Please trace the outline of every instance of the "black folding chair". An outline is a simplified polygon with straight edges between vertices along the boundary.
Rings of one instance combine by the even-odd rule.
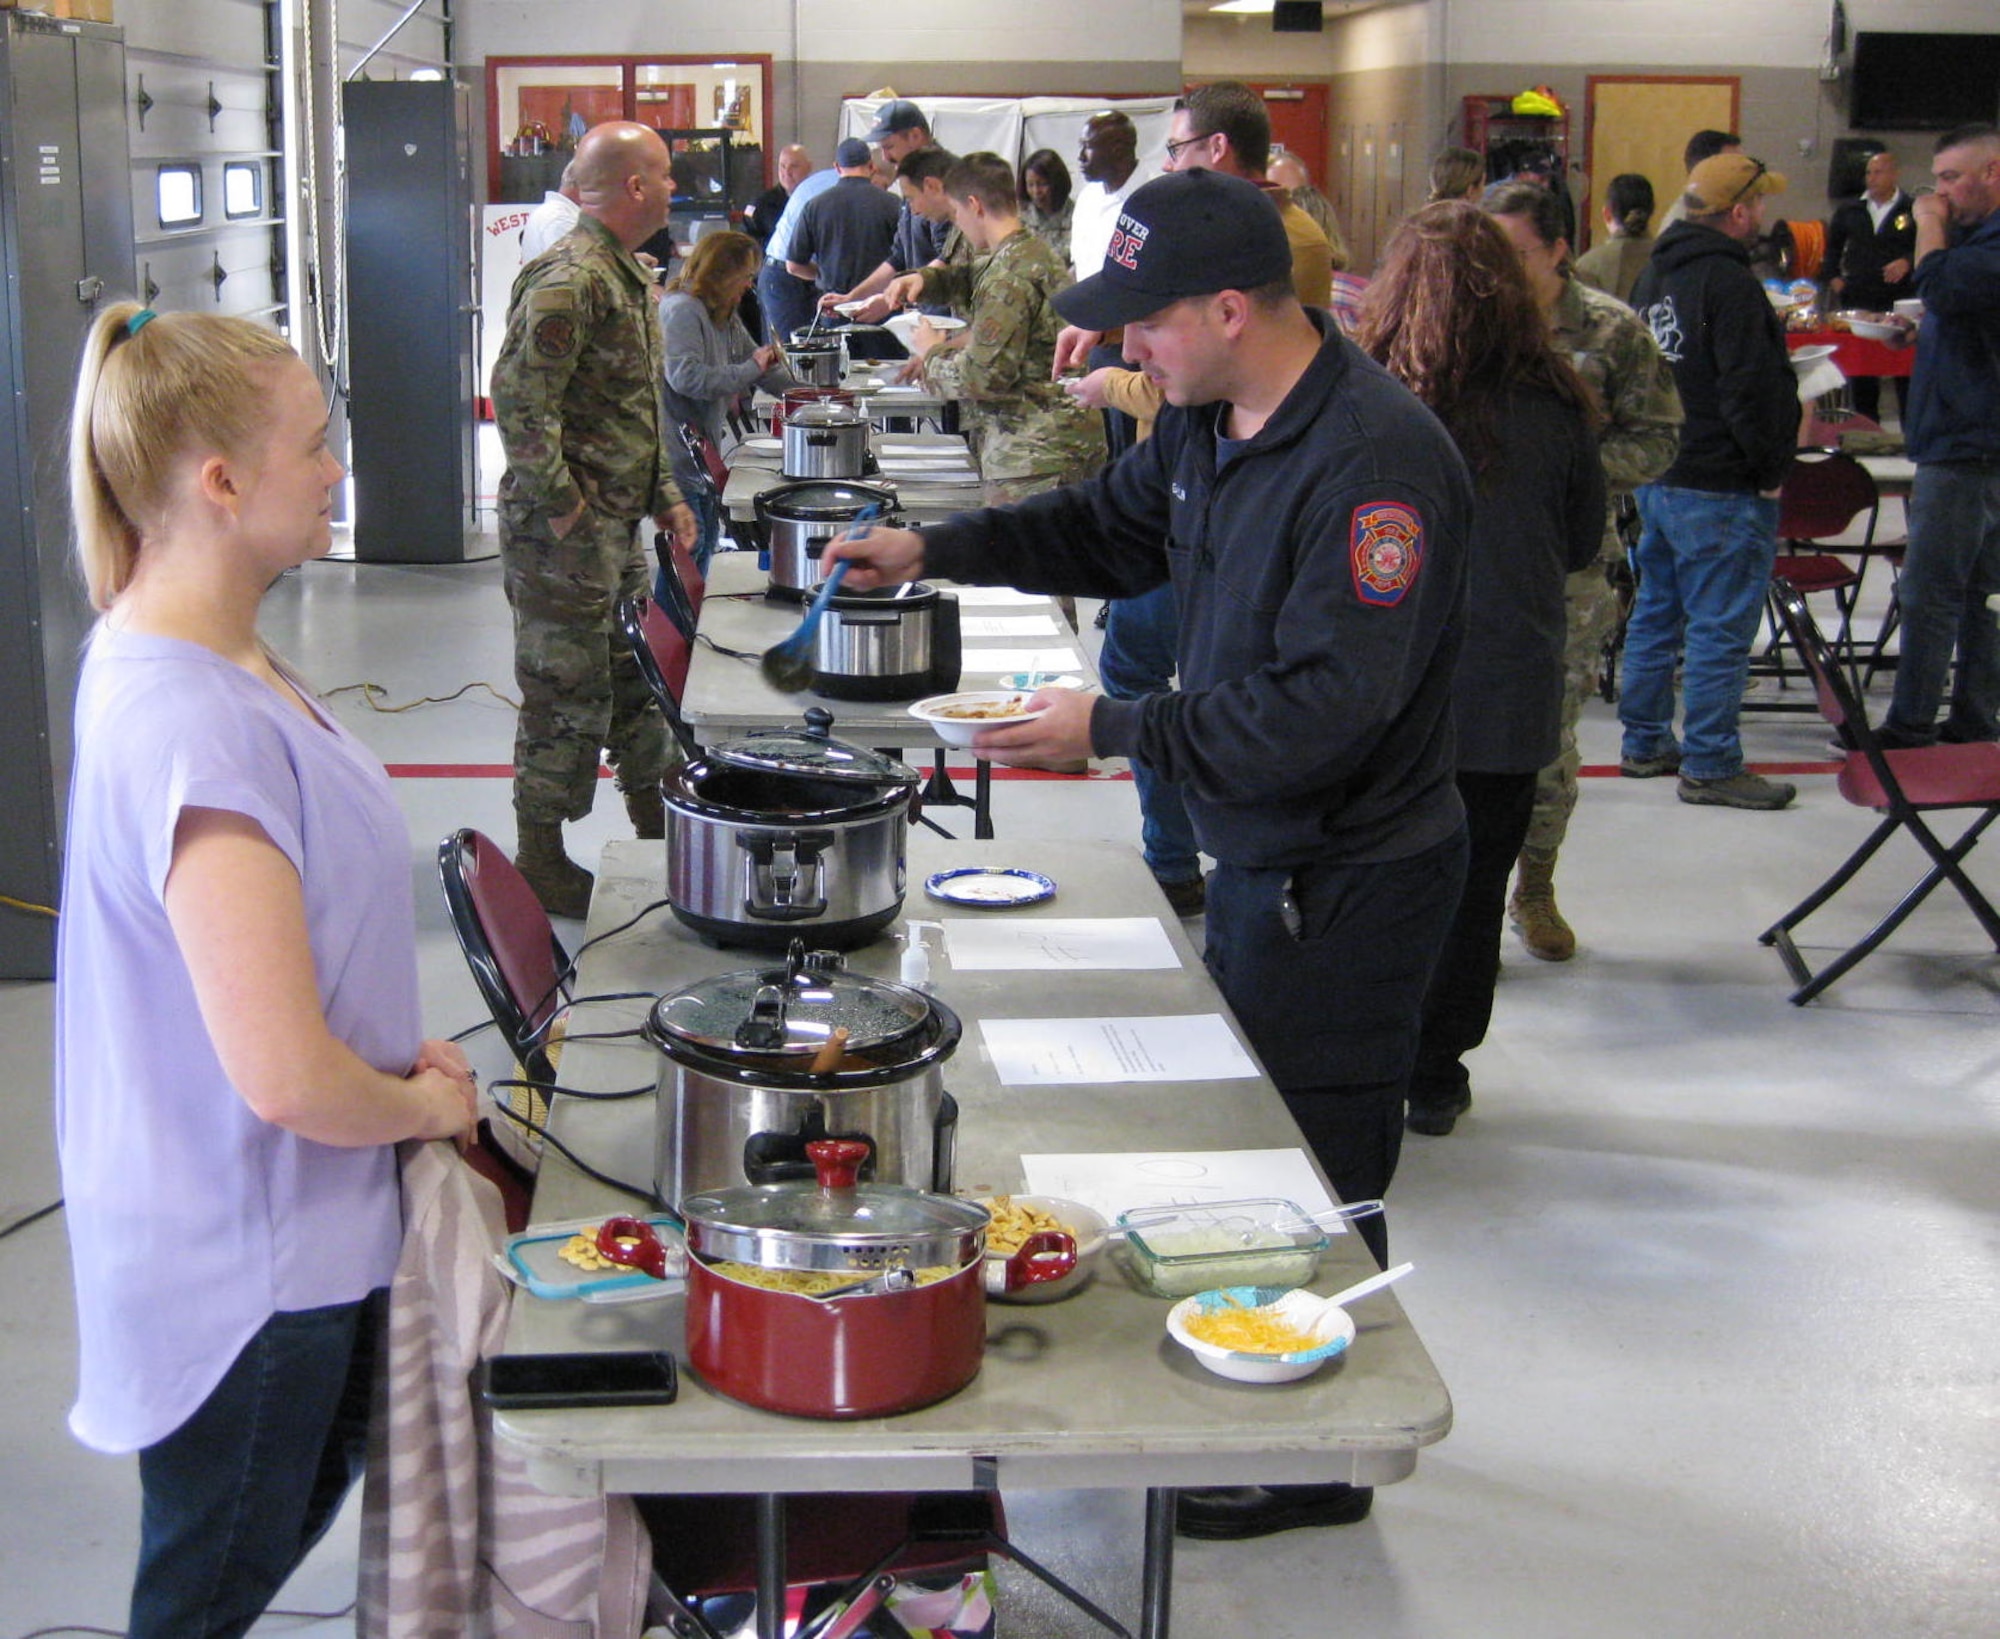
[[[1996,952],[2000,952],[2000,915],[1967,875],[1961,863],[2000,812],[2000,745],[1985,742],[1886,750],[1869,724],[1860,698],[1796,588],[1781,579],[1773,587],[1779,614],[1812,679],[1821,711],[1848,750],[1837,784],[1843,799],[1884,816],[1872,833],[1821,886],[1759,937],[1763,944],[1776,947],[1798,987],[1789,998],[1797,1006],[1810,1001],[1881,945],[1940,884],[1949,881],[1974,915]],[[1862,940],[1814,973],[1792,938],[1795,928],[1833,897],[1898,831],[1906,831],[1932,861],[1931,869]],[[1975,818],[1948,847],[1932,829],[1925,816],[1950,810],[1968,810]]]

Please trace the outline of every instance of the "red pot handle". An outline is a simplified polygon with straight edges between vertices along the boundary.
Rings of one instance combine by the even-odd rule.
[[[605,1221],[598,1231],[596,1241],[599,1254],[614,1264],[635,1269],[656,1279],[665,1280],[667,1276],[665,1247],[651,1225],[632,1217],[614,1217]]]
[[[1032,1233],[1018,1250],[997,1265],[989,1263],[988,1290],[1011,1293],[1028,1286],[1055,1281],[1073,1272],[1079,1262],[1076,1241],[1067,1231],[1055,1230]]]

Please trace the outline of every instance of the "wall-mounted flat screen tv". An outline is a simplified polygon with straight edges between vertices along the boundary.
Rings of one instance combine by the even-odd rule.
[[[1948,130],[1963,124],[1994,121],[2000,113],[2000,35],[1863,31],[1855,36],[1849,115],[1850,126],[1863,130]]]

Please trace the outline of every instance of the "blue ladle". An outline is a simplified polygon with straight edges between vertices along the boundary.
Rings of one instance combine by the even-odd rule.
[[[850,566],[850,560],[842,559],[836,563],[827,579],[822,583],[796,631],[780,643],[767,649],[760,658],[760,673],[775,690],[786,693],[802,692],[810,686],[814,678],[813,647],[817,625]]]

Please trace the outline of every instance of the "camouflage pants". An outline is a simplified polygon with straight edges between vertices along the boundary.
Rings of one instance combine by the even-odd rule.
[[[1577,797],[1580,761],[1576,731],[1584,701],[1595,691],[1600,681],[1604,643],[1615,627],[1619,614],[1618,595],[1607,579],[1606,562],[1601,559],[1566,579],[1566,611],[1565,680],[1561,719],[1561,747],[1557,759],[1539,773],[1524,852],[1555,854],[1563,841]]]
[[[613,618],[618,598],[649,593],[650,573],[632,524],[587,509],[569,534],[557,542],[545,523],[510,501],[499,508],[504,588],[513,613],[516,681],[522,697],[515,747],[514,808],[521,824],[550,824],[581,819],[592,809],[601,752],[607,752],[622,790],[642,789],[658,783],[668,766],[665,720]]]

